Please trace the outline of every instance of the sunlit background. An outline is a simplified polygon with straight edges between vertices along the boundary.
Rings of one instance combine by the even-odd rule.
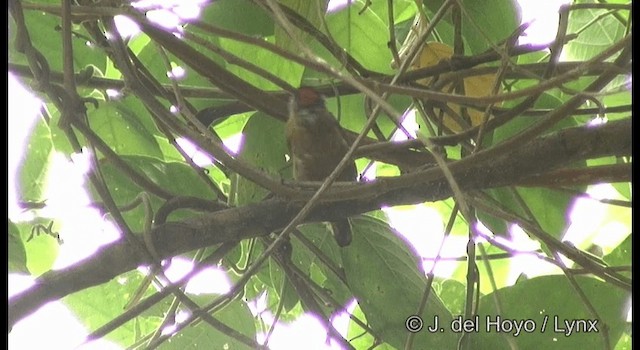
[[[86,157],[78,156],[69,161],[64,155],[53,155],[53,166],[47,177],[47,207],[39,213],[43,216],[55,218],[59,233],[64,240],[54,267],[58,270],[92,254],[100,246],[117,239],[119,235],[113,226],[103,219],[97,211],[89,207],[90,199],[86,192],[86,179],[84,175],[88,168]],[[88,331],[61,302],[51,302],[34,314],[18,323],[9,334],[9,349],[36,349],[45,347],[51,349],[72,349],[82,342]],[[21,210],[17,205],[16,188],[17,170],[26,147],[26,141],[40,114],[41,101],[33,97],[10,73],[8,77],[9,179],[9,218],[15,222],[28,220],[32,214]],[[412,243],[421,256],[434,256],[444,236],[442,220],[436,210],[418,205],[410,208],[385,209],[394,227]],[[607,240],[596,238],[596,243],[604,246],[615,245],[630,231],[626,225],[614,222],[604,230],[600,227],[606,215],[597,202],[589,200],[577,200],[570,218],[578,217],[565,235],[565,240],[578,241],[596,230],[607,232]],[[326,343],[326,335],[319,321],[308,315],[288,324],[280,323],[269,341],[270,348],[276,349],[327,349],[336,347]],[[532,23],[520,43],[543,43],[553,40],[557,26],[557,9],[566,0],[520,0],[523,21]],[[224,293],[230,284],[222,271],[207,269],[187,287],[190,292]],[[521,269],[512,271],[511,281],[523,272],[530,276],[547,274],[546,266],[530,256],[521,255]],[[506,243],[516,250],[536,250],[540,246],[519,230],[514,229],[512,240]],[[451,238],[445,242],[442,257],[464,256],[466,240]],[[10,274],[8,284],[10,296],[30,286],[34,279],[29,276]],[[191,269],[191,262],[177,258],[166,273],[174,281]],[[172,10],[184,17],[193,17],[199,14],[197,2],[175,1],[181,5]],[[257,300],[252,306],[252,311],[259,314],[266,323],[272,323],[273,317],[266,309],[265,300]],[[594,186],[591,192],[596,197],[616,197],[615,191],[609,186]],[[119,346],[104,340],[100,340],[81,347],[88,349],[120,349]],[[445,277],[453,273],[453,266],[445,261],[438,264],[435,274]],[[338,330],[346,332],[348,319],[344,314],[333,319]],[[173,27],[180,18],[163,16],[159,10],[157,19]],[[132,35],[137,29],[127,25],[127,20],[120,18],[118,26]],[[241,141],[240,136],[227,141],[227,146],[237,150]],[[330,1],[330,9],[343,6],[344,1]],[[139,1],[141,7],[154,6],[151,1]],[[431,270],[431,264],[425,261],[424,270]],[[209,288],[212,284],[223,288],[213,291]],[[196,157],[206,163],[208,157]],[[195,149],[191,148],[191,154],[197,156]],[[174,1],[164,1],[165,5]]]

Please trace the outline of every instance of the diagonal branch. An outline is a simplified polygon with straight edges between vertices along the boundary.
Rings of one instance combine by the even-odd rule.
[[[466,159],[450,163],[449,168],[463,191],[477,190],[505,186],[515,186],[530,181],[532,175],[546,173],[580,160],[609,156],[626,156],[631,154],[631,118],[594,127],[580,127],[565,129],[551,135],[537,138],[528,144],[496,159],[481,158],[480,162],[471,163]],[[282,227],[299,211],[301,204],[279,199],[275,199],[255,204],[198,215],[183,221],[166,223],[155,228],[152,233],[155,247],[161,258],[173,256],[199,248],[254,237],[262,236]],[[9,327],[47,303],[92,286],[104,283],[115,277],[140,265],[149,264],[148,258],[122,239],[102,248],[93,256],[74,266],[61,270],[47,272],[38,278],[33,287],[9,299]],[[388,206],[441,200],[452,196],[450,188],[440,169],[432,168],[420,173],[414,173],[392,178],[381,179],[368,183],[346,186],[338,191],[353,189],[345,192],[353,199],[333,202],[321,202],[307,217],[306,222],[335,220],[342,217],[355,215]]]

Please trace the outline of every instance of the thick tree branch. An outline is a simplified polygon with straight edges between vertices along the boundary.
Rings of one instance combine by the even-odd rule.
[[[544,174],[582,160],[607,156],[627,156],[631,154],[631,118],[596,126],[565,129],[550,135],[538,138],[496,159],[480,158],[480,162],[475,162],[473,156],[448,164],[462,191],[477,190],[505,186],[517,186],[531,181],[531,176]],[[281,199],[274,199],[247,206],[198,215],[180,222],[169,222],[155,228],[152,234],[157,252],[163,259],[199,248],[236,240],[262,236],[283,227],[298,211],[303,204]],[[133,247],[121,240],[102,248],[97,253],[78,264],[62,270],[48,272],[37,278],[34,286],[9,300],[9,330],[17,322],[50,301],[58,299],[75,292],[104,283],[123,273],[150,262]],[[380,179],[367,183],[336,187],[327,197],[333,199],[341,197],[352,199],[320,203],[307,218],[306,222],[335,220],[342,217],[355,215],[391,205],[412,204],[445,199],[451,196],[451,191],[440,169],[431,168],[424,171],[391,178]]]

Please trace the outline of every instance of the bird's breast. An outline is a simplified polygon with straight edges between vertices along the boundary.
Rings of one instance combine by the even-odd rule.
[[[294,176],[297,180],[306,181],[322,181],[332,172],[347,152],[348,147],[341,134],[340,130],[327,128],[318,128],[311,130],[297,123],[290,121],[287,126],[287,139],[293,163]],[[351,181],[355,179],[355,167],[352,163],[348,168],[339,178],[340,180]]]

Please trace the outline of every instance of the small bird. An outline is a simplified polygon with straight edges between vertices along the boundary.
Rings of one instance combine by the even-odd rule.
[[[327,110],[323,96],[315,89],[311,87],[301,87],[296,92],[290,102],[289,118],[285,128],[287,143],[292,161],[294,179],[300,181],[322,181],[330,175],[347,152],[349,148],[339,124],[332,114]],[[348,246],[352,239],[351,229],[347,219],[332,223],[332,229],[335,240],[340,247]],[[357,170],[354,162],[350,162],[343,170],[337,181],[355,181],[357,176]]]

